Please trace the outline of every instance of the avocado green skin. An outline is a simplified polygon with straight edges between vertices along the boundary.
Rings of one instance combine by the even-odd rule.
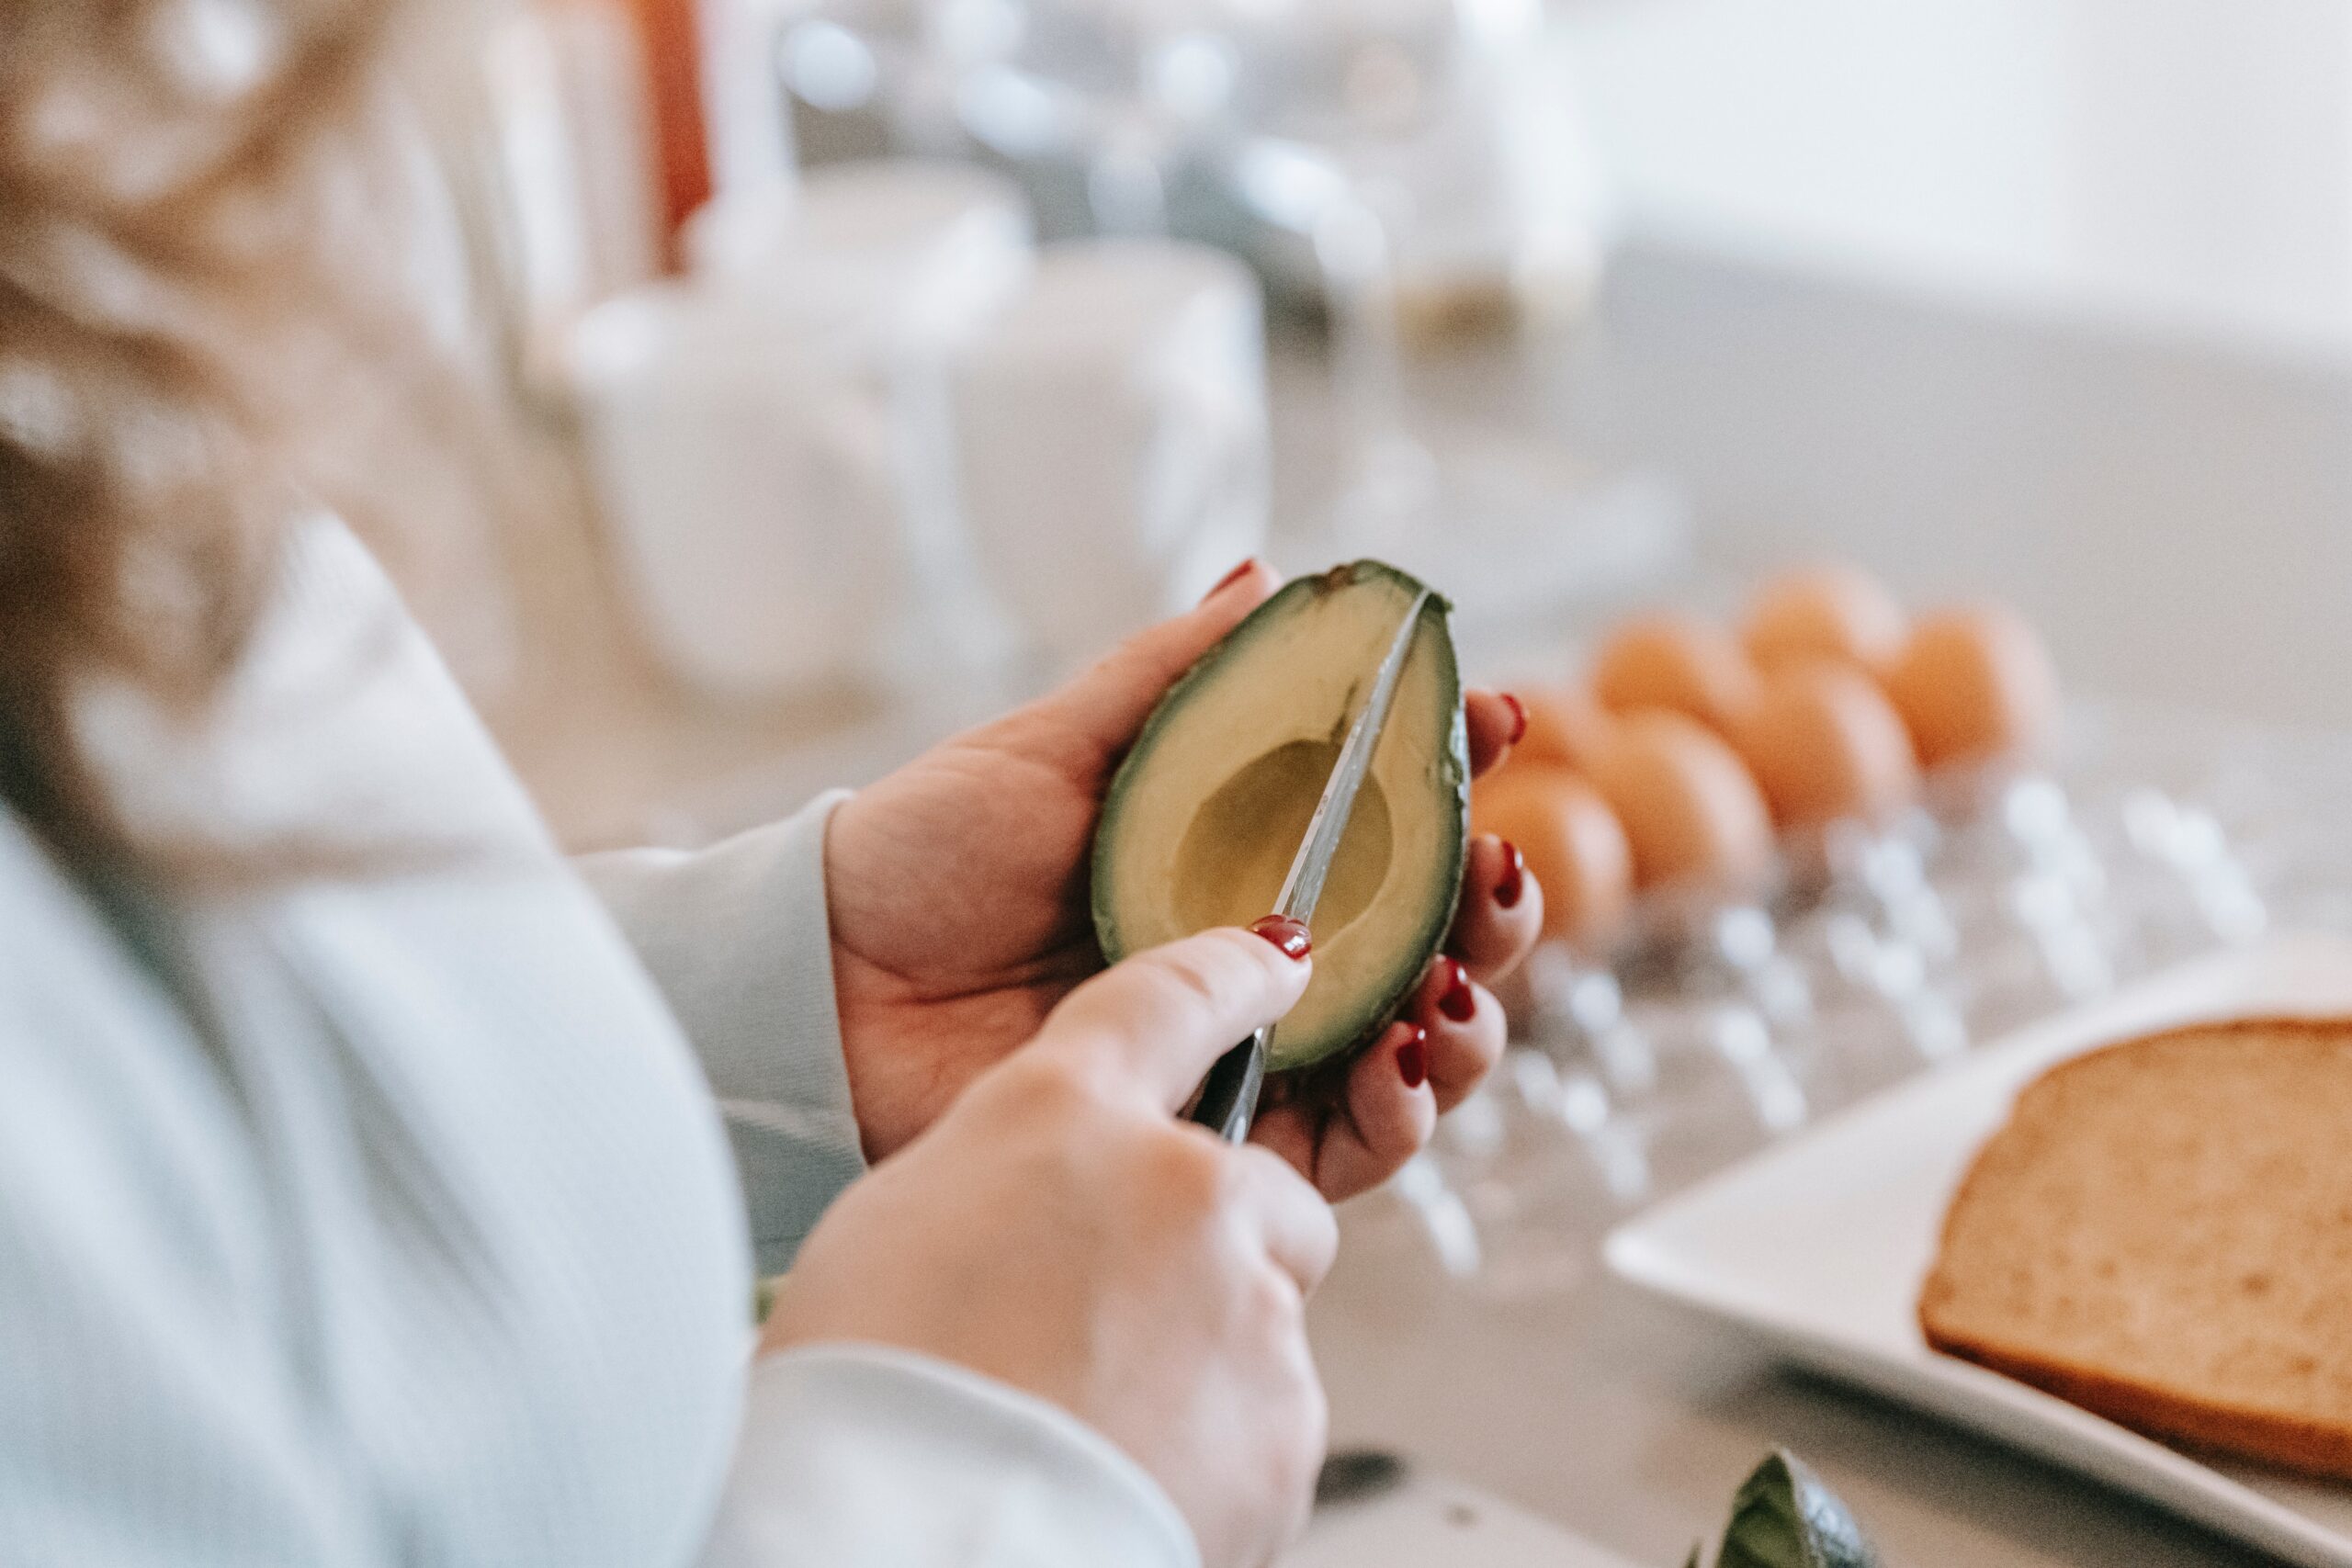
[[[1786,1450],[1776,1450],[1751,1473],[1736,1495],[1731,1517],[1716,1559],[1716,1568],[1879,1568],[1880,1558],[1845,1504],[1804,1464]]]
[[[1426,587],[1419,580],[1383,562],[1361,560],[1290,581],[1197,660],[1161,697],[1110,784],[1096,831],[1091,860],[1091,895],[1094,926],[1107,963],[1115,964],[1130,954],[1112,914],[1110,891],[1113,858],[1129,785],[1148,762],[1160,729],[1201,690],[1216,681],[1224,663],[1283,620],[1285,612],[1306,597],[1347,588],[1363,576],[1374,574],[1395,580],[1409,598]],[[1366,1000],[1361,1027],[1331,1048],[1305,1056],[1285,1054],[1278,1029],[1269,1069],[1289,1071],[1362,1050],[1391,1021],[1419,983],[1453,924],[1464,868],[1470,820],[1468,750],[1460,677],[1449,625],[1452,602],[1432,592],[1420,614],[1438,626],[1442,679],[1453,695],[1450,732],[1439,757],[1453,845],[1450,874],[1442,898],[1429,910],[1410,963],[1400,967],[1383,994]]]

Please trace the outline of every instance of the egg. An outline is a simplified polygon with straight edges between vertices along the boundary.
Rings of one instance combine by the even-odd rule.
[[[1857,670],[1818,660],[1787,665],[1765,677],[1756,701],[1744,716],[1732,739],[1781,827],[1804,828],[1844,819],[1883,820],[1915,799],[1919,781],[1911,739],[1903,720],[1879,686]]]
[[[1697,616],[1669,612],[1645,615],[1624,623],[1604,641],[1594,659],[1591,691],[1604,707],[1621,714],[1660,708],[1680,712],[1720,729],[1727,727],[1753,696],[1757,672],[1738,644],[1723,629]]]
[[[1720,737],[1683,713],[1647,709],[1624,716],[1592,766],[1591,782],[1620,819],[1632,850],[1636,885],[1644,889],[1679,884],[1724,892],[1746,892],[1759,885],[1770,872],[1772,844],[1768,807],[1758,784],[1737,754]]]
[[[2059,710],[2058,682],[2040,635],[2019,615],[2002,606],[1976,606],[1944,610],[1921,619],[1883,679],[1886,691],[1909,728],[1917,757],[1928,768],[2030,752],[2047,741],[2055,729]]]
[[[1526,728],[1510,753],[1513,761],[1585,767],[1605,739],[1615,720],[1582,688],[1537,687],[1514,690],[1526,714]]]
[[[1872,576],[1847,564],[1830,563],[1790,572],[1768,581],[1755,594],[1741,629],[1743,647],[1758,667],[1767,671],[1810,658],[1824,658],[1882,670],[1902,649],[1908,630],[1905,612],[1891,592]]]
[[[1530,762],[1482,780],[1473,794],[1473,829],[1498,835],[1518,848],[1544,898],[1544,935],[1584,948],[1601,946],[1621,928],[1630,905],[1633,884],[1632,853],[1623,828],[1591,785],[1576,773],[1554,763]]]

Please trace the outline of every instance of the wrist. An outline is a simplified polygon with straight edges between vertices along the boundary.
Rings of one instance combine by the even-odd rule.
[[[827,896],[828,947],[840,1047],[852,1115],[859,1133],[863,1153],[870,1164],[902,1142],[892,1135],[892,1119],[884,1109],[889,1099],[887,1082],[877,1079],[876,1053],[871,1046],[875,1030],[865,998],[876,980],[871,967],[843,937],[856,918],[850,889],[856,886],[854,867],[845,864],[844,846],[857,841],[860,795],[853,794],[837,807],[828,823],[823,848]]]
[[[838,940],[832,945],[833,976],[844,1073],[852,1110],[866,1160],[873,1164],[901,1147],[928,1122],[920,1110],[924,1089],[922,1065],[891,1021],[901,1010],[882,995],[894,982]]]

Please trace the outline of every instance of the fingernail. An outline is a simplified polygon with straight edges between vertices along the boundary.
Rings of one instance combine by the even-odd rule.
[[[1302,921],[1278,915],[1269,915],[1254,922],[1250,929],[1295,961],[1305,959],[1312,949],[1309,928]]]
[[[1522,739],[1527,730],[1529,720],[1527,710],[1522,703],[1515,694],[1506,692],[1499,694],[1501,699],[1509,707],[1512,716],[1512,728],[1506,742],[1515,746]]]
[[[1476,998],[1464,968],[1458,961],[1449,957],[1445,959],[1447,980],[1446,986],[1438,1001],[1439,1011],[1447,1019],[1455,1022],[1466,1022],[1473,1017],[1476,1007]]]
[[[1253,556],[1243,559],[1216,582],[1203,597],[1202,603],[1205,604],[1250,572],[1257,563],[1257,558]]]
[[[1498,905],[1504,909],[1513,908],[1521,901],[1524,888],[1524,861],[1520,852],[1509,840],[1499,840],[1506,863],[1504,871],[1495,885],[1493,896]]]
[[[1398,1072],[1408,1089],[1417,1089],[1427,1081],[1426,1031],[1416,1024],[1408,1039],[1398,1047],[1396,1056]]]

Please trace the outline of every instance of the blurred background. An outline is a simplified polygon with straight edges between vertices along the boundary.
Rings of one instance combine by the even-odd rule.
[[[513,569],[447,637],[565,833],[582,844],[708,834],[873,771],[1192,594],[1254,547],[1295,569],[1372,550],[1422,568],[1463,602],[1466,639],[1495,664],[1583,636],[1628,597],[1825,553],[1859,560],[1907,595],[1998,593],[2039,622],[2072,684],[2294,727],[2345,723],[2352,699],[2325,675],[2352,648],[2337,590],[2352,562],[2342,363],[2352,314],[2352,15],[2323,0],[2239,5],[1645,0],[541,0],[511,12],[481,62],[486,112],[468,122],[469,227],[486,251],[513,376],[571,504],[499,557]]]
[[[1656,1554],[1720,1491],[1713,1472],[1792,1427],[1866,1490],[1936,1560],[2232,1562],[2072,1484],[1757,1375],[1754,1361],[1590,1289],[1611,1224],[1874,1090],[2182,959],[2303,926],[2352,930],[2352,5],[2319,0],[530,0],[503,9],[445,140],[485,344],[525,413],[537,498],[417,600],[568,843],[702,842],[880,773],[956,728],[1004,708],[1261,552],[1293,572],[1377,554],[1450,593],[1467,673],[1528,697],[1537,728],[1476,812],[1523,847],[1561,912],[1516,993],[1506,1066],[1385,1193],[1351,1207],[1348,1259],[1316,1310],[1339,1432],[1415,1450]],[[1601,749],[1579,725],[1593,695],[1618,717],[1663,707]],[[1847,661],[1837,679],[1772,669],[1788,647]]]
[[[1513,1012],[1523,1047],[1505,1080],[1396,1190],[1448,1271],[1475,1280],[1579,1278],[1607,1222],[1883,1084],[2170,961],[2294,925],[2352,926],[2352,844],[2335,821],[2352,775],[2352,623],[2341,604],[2352,570],[2352,6],[2323,1],[2037,0],[530,0],[501,11],[446,144],[488,339],[526,421],[536,506],[420,600],[559,831],[572,846],[707,840],[881,772],[1188,604],[1253,552],[1295,572],[1376,554],[1447,592],[1470,677],[1525,694],[1538,728],[1477,816],[1524,847],[1559,910]],[[1871,679],[1774,685],[1770,725],[1739,717],[1789,625]],[[1707,734],[1653,733],[1611,760],[1577,738],[1592,694],[1615,712],[1678,706]]]

